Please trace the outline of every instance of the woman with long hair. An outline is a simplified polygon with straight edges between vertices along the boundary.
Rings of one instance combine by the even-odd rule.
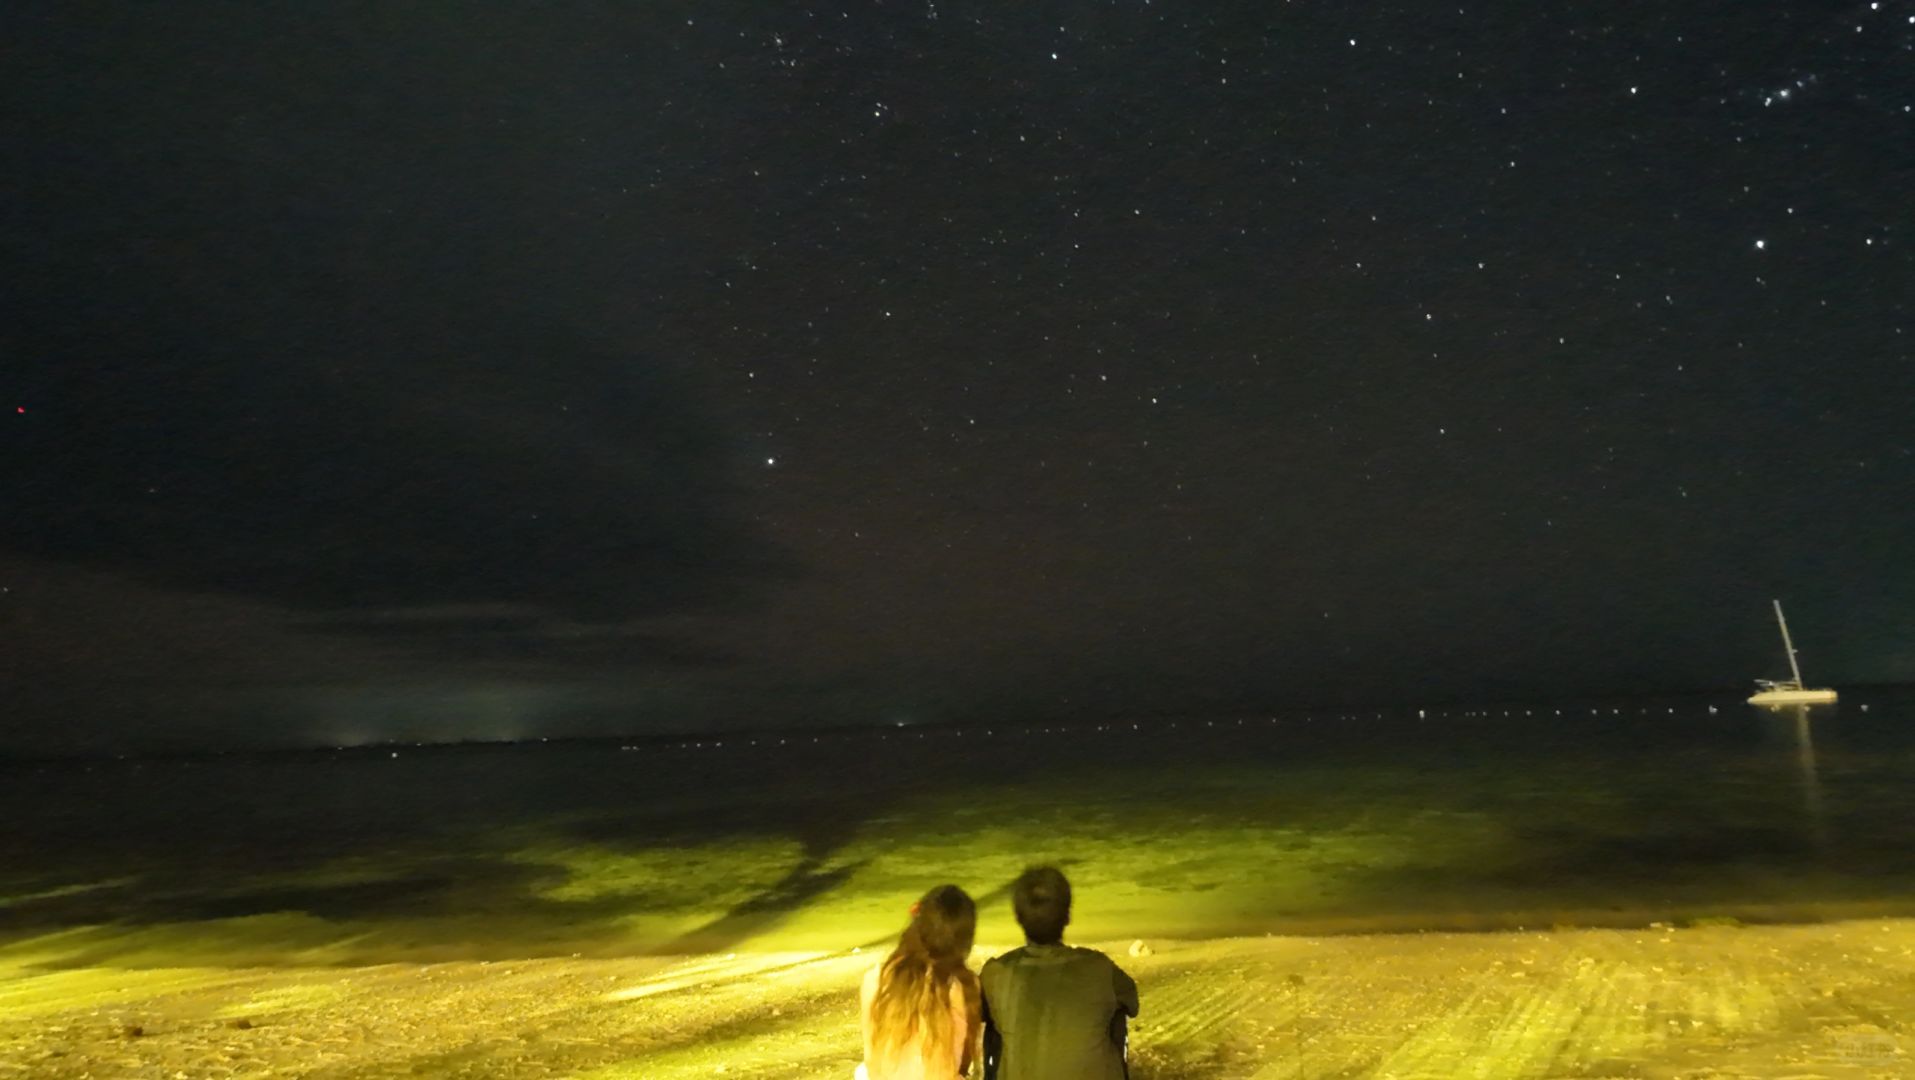
[[[891,955],[865,975],[861,995],[861,1023],[864,1051],[864,1075],[871,1080],[947,1080],[967,1074],[976,1055],[981,1026],[981,998],[977,976],[966,966],[975,935],[976,913],[974,901],[956,885],[940,885],[911,907],[911,919]]]

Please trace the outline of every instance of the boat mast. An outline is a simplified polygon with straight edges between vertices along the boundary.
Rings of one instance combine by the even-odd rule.
[[[1795,686],[1799,689],[1804,686],[1796,656],[1796,651],[1793,646],[1779,600],[1772,600],[1783,640],[1794,678]]]

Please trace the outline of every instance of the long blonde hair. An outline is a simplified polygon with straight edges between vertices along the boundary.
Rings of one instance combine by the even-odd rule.
[[[978,995],[976,976],[965,966],[974,941],[976,914],[974,901],[956,885],[941,885],[929,891],[912,909],[912,917],[897,946],[881,965],[877,991],[871,1007],[873,1052],[880,1061],[892,1060],[916,1039],[927,1059],[953,1058],[963,1063],[969,1047],[953,1046],[949,991],[954,983],[962,988],[967,1010],[974,1010]],[[966,1037],[971,1029],[967,1015]]]

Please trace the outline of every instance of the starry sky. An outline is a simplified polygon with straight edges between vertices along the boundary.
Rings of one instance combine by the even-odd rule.
[[[1703,689],[1786,673],[1767,601],[1783,598],[1813,681],[1915,682],[1915,3],[1679,0],[1656,4],[1047,3],[394,5],[263,2],[70,8],[19,3],[0,14],[0,461],[0,684],[14,717],[0,747],[234,746],[1155,713]]]

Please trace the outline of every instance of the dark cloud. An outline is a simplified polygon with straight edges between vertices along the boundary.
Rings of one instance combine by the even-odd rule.
[[[742,659],[732,650],[632,626],[558,620],[542,610],[482,609],[413,609],[341,615],[307,621],[301,625],[325,633],[408,642],[431,641],[473,660],[555,663],[593,667],[663,667],[677,670],[729,668]]]
[[[453,63],[416,85],[375,31],[340,20],[339,54],[305,34],[325,29],[286,11],[183,26],[125,13],[83,28],[35,26],[51,55],[23,58],[15,107],[40,123],[13,135],[13,148],[34,165],[6,221],[13,291],[0,332],[10,417],[0,437],[9,468],[0,479],[0,545],[19,553],[118,570],[173,587],[240,594],[312,610],[511,603],[556,619],[606,623],[741,599],[774,572],[778,557],[739,511],[734,479],[739,441],[725,429],[684,361],[587,313],[612,304],[602,281],[546,278],[537,218],[548,198],[512,189],[537,147],[486,139],[496,115],[442,123],[473,72]],[[447,641],[496,647],[499,635],[457,633]],[[96,60],[77,95],[69,76]],[[509,108],[497,94],[467,104]]]
[[[382,340],[363,330],[321,344],[268,334],[242,342],[186,318],[142,319],[137,327],[94,323],[56,337],[15,326],[15,347],[42,367],[15,389],[32,406],[7,429],[9,460],[35,463],[0,480],[0,496],[11,509],[1,541],[14,551],[128,570],[179,587],[239,592],[311,609],[518,602],[586,620],[619,620],[733,598],[741,584],[771,568],[771,554],[734,515],[725,445],[696,399],[659,366],[633,356],[594,350],[551,330],[537,336],[476,305],[434,342]]]

